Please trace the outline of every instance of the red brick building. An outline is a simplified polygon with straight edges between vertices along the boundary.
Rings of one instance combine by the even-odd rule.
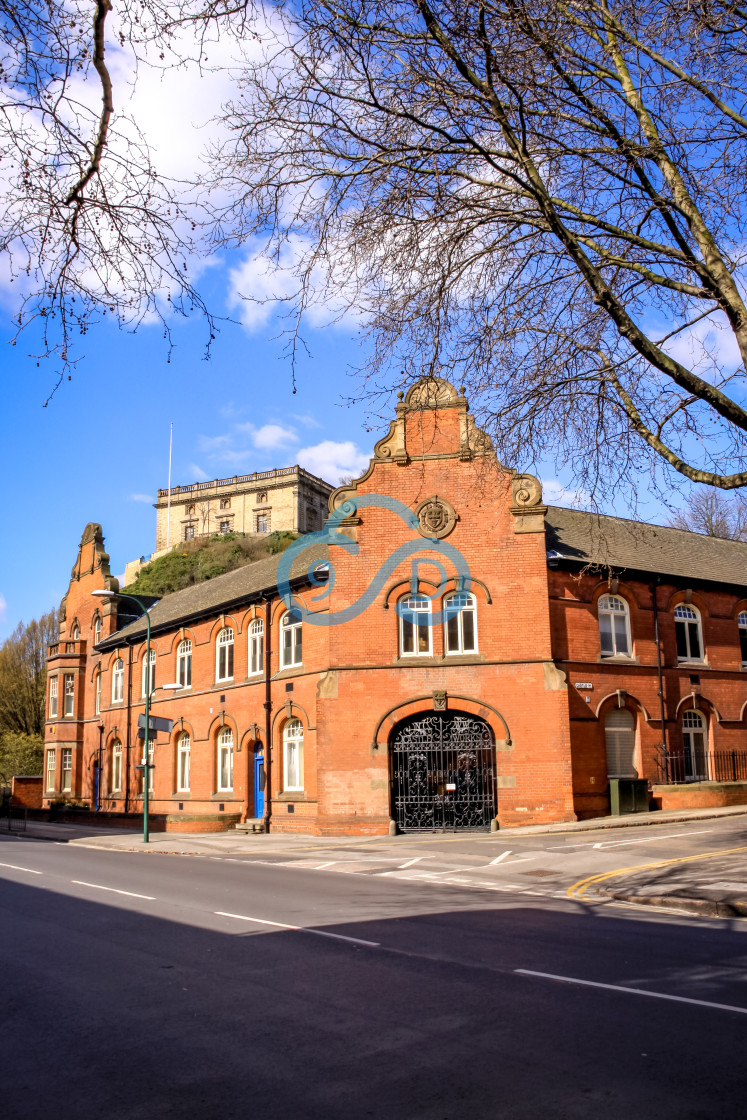
[[[151,810],[166,828],[212,829],[259,817],[273,830],[323,833],[380,833],[391,828],[486,827],[569,820],[609,813],[611,779],[646,777],[660,803],[747,800],[747,685],[747,544],[545,506],[538,480],[498,466],[488,439],[475,426],[464,397],[443,381],[427,381],[410,389],[362,478],[332,493],[326,533],[301,538],[291,551],[164,597],[151,606],[152,714],[173,720],[172,733],[159,733],[151,753]],[[100,525],[90,524],[83,534],[63,608],[59,643],[50,649],[44,800],[80,799],[111,814],[137,813],[143,805],[137,718],[144,711],[146,626],[131,602],[93,596],[101,588],[115,591]]]

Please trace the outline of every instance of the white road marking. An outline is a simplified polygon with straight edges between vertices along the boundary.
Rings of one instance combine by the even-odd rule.
[[[685,1003],[703,1007],[735,1012],[747,1015],[747,1007],[724,1004],[628,987],[624,986],[598,982],[522,969],[516,969],[515,972],[519,974],[608,990],[671,1001]]]
[[[600,841],[592,846],[596,849],[602,849],[610,846],[638,844],[671,838],[686,838],[693,835],[698,835],[710,833],[714,830],[700,830],[696,832],[692,832],[662,835],[635,840]]]
[[[507,861],[506,866],[511,865],[516,863],[520,863],[527,862],[532,859],[539,858],[545,853],[540,852],[535,854],[522,856],[514,860]]]
[[[0,863],[0,867],[3,867],[26,872],[28,873],[40,875],[44,873],[40,871],[6,863]]]
[[[381,947],[379,943],[332,933],[312,928],[271,921],[254,917],[225,912],[213,912],[217,916],[222,916],[277,928],[302,932],[372,947]]]
[[[97,884],[93,884],[85,881],[72,880],[71,882],[77,885],[82,885],[90,888],[102,890],[121,895],[147,900],[156,901],[155,896],[148,896],[141,894],[113,888]]]
[[[510,850],[504,852],[499,856],[489,862],[486,866],[491,866],[499,864],[504,860],[511,854]]]
[[[416,857],[407,861],[404,863],[400,864],[400,870],[407,868],[422,860],[422,859],[426,857],[420,856],[422,857]]]

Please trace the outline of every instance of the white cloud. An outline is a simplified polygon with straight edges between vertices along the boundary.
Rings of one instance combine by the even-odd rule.
[[[692,369],[703,375],[708,367],[712,367],[714,362],[729,371],[736,369],[742,364],[741,356],[736,338],[729,326],[725,316],[719,312],[714,312],[706,318],[685,329],[664,343],[662,348],[685,367]]]
[[[292,429],[286,428],[280,425],[270,423],[263,426],[253,434],[253,443],[256,448],[271,449],[285,446],[291,443],[296,442],[298,438],[296,434]]]
[[[7,602],[4,596],[0,592],[0,620],[4,621],[7,611]]]
[[[301,449],[297,452],[296,459],[301,466],[329,482],[338,483],[340,477],[350,475],[359,476],[369,463],[369,455],[364,453],[351,441],[340,442],[325,440],[316,445]]]
[[[129,495],[129,500],[131,501],[148,504],[153,504],[153,497],[148,494],[137,493],[133,493]]]
[[[255,238],[243,263],[229,272],[228,308],[232,310],[238,309],[239,320],[247,331],[252,332],[264,326],[275,313],[291,308],[299,291],[299,276],[306,271],[312,246],[311,241],[298,235],[290,235],[275,258],[271,259],[266,255],[266,243],[259,237]],[[340,326],[347,329],[362,317],[349,307],[349,301],[354,294],[354,288],[347,292],[320,268],[312,265],[303,314],[307,325],[313,328]]]
[[[209,479],[210,477],[203,469],[192,462],[188,468],[191,476],[199,481],[204,481]]]
[[[542,479],[543,499],[544,503],[555,504],[577,508],[589,508],[592,499],[590,493],[582,489],[570,489],[566,487],[557,479]]]

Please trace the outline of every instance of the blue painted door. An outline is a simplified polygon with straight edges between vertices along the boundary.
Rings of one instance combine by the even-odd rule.
[[[254,814],[255,818],[259,818],[263,816],[264,812],[264,785],[265,781],[264,766],[264,754],[259,752],[255,754],[254,775]]]

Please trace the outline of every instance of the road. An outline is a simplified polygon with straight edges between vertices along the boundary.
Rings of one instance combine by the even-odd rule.
[[[4,979],[0,1073],[3,1118],[21,1120],[49,1113],[79,1120],[232,1117],[417,1120],[670,1117],[674,1119],[742,1115],[747,1022],[747,921],[707,920],[589,899],[567,891],[585,876],[646,860],[716,853],[747,845],[741,820],[648,829],[603,838],[620,846],[595,848],[599,835],[405,839],[357,844],[298,840],[290,851],[268,837],[242,854],[187,856],[100,850],[19,837],[0,837],[0,950]],[[527,877],[529,870],[550,871],[557,878]]]

